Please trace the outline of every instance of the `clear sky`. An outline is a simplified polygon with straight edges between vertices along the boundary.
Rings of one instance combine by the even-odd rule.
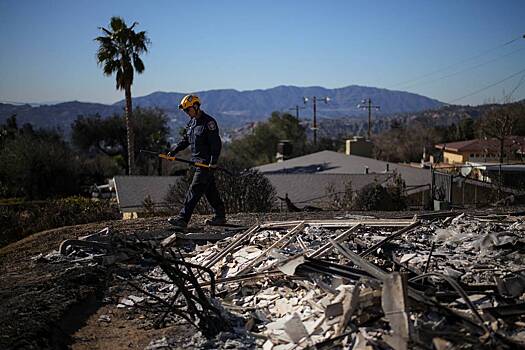
[[[111,16],[121,16],[129,23],[139,21],[138,30],[146,30],[152,42],[149,53],[144,56],[146,71],[134,79],[133,96],[142,96],[155,91],[184,92],[229,88],[240,90],[263,89],[281,85],[342,87],[355,84],[408,91],[450,102],[511,76],[508,80],[481,92],[457,101],[461,104],[479,104],[490,101],[500,101],[514,89],[513,99],[525,98],[525,70],[525,53],[524,24],[525,1],[452,0],[338,1],[283,0],[277,1],[187,1],[37,0],[0,0],[0,101],[35,102],[67,101],[72,100],[111,103],[123,98],[123,93],[115,90],[114,77],[104,77],[95,60],[97,45],[93,40],[100,33],[98,26],[108,26]]]

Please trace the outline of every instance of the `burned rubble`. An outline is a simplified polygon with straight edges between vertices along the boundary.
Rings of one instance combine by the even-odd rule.
[[[392,349],[509,349],[525,347],[525,271],[524,267],[525,221],[523,216],[473,214],[447,212],[404,219],[380,219],[365,216],[349,215],[328,220],[305,220],[261,222],[221,237],[200,235],[196,245],[185,236],[149,233],[124,237],[113,237],[108,229],[82,239],[63,242],[58,252],[35,257],[43,263],[65,261],[77,264],[112,266],[123,264],[136,267],[133,273],[116,276],[134,291],[119,299],[115,307],[130,310],[140,309],[147,317],[142,321],[155,328],[184,322],[196,330],[191,339],[178,339],[176,335],[152,339],[146,349],[167,349],[180,347],[291,349],[311,348]],[[99,322],[111,322],[111,318],[105,315]]]

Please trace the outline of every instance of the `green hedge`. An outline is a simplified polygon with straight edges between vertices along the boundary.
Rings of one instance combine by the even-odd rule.
[[[68,197],[66,198],[43,202],[21,202],[17,204],[8,204],[0,205],[0,247],[21,239],[33,233],[49,229],[72,225],[117,219],[121,217],[119,212],[117,206],[106,201],[94,201],[88,198],[80,197]]]

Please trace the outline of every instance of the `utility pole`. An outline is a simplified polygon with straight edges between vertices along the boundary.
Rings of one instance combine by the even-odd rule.
[[[362,109],[368,109],[368,138],[370,141],[371,137],[371,111],[372,109],[379,110],[381,106],[372,105],[372,103],[371,98],[367,98],[369,99],[362,100],[361,104],[358,104],[357,108]]]
[[[316,105],[318,97],[316,96],[312,96],[313,102],[313,125],[312,129],[314,134],[313,133],[313,137],[314,145],[318,144],[317,143],[317,131],[316,112]],[[330,97],[326,97],[319,99],[327,103],[330,101]],[[305,104],[308,102],[309,98],[303,96],[303,100]]]
[[[305,107],[301,107],[298,105],[294,106],[296,107],[290,108],[288,109],[291,110],[295,110],[296,112],[296,118],[298,122],[299,120],[299,110],[301,109],[305,109]]]

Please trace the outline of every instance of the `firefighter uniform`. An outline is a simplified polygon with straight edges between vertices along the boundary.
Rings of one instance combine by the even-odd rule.
[[[215,165],[219,158],[222,145],[216,120],[204,112],[201,110],[198,118],[192,118],[187,125],[185,131],[183,138],[175,146],[169,154],[174,154],[185,149],[190,145],[192,152],[192,161]],[[202,195],[205,195],[213,210],[216,218],[221,219],[225,219],[225,209],[223,201],[221,199],[216,186],[213,170],[196,167],[193,180],[185,198],[184,205],[179,214],[179,218],[188,223],[195,208]]]

